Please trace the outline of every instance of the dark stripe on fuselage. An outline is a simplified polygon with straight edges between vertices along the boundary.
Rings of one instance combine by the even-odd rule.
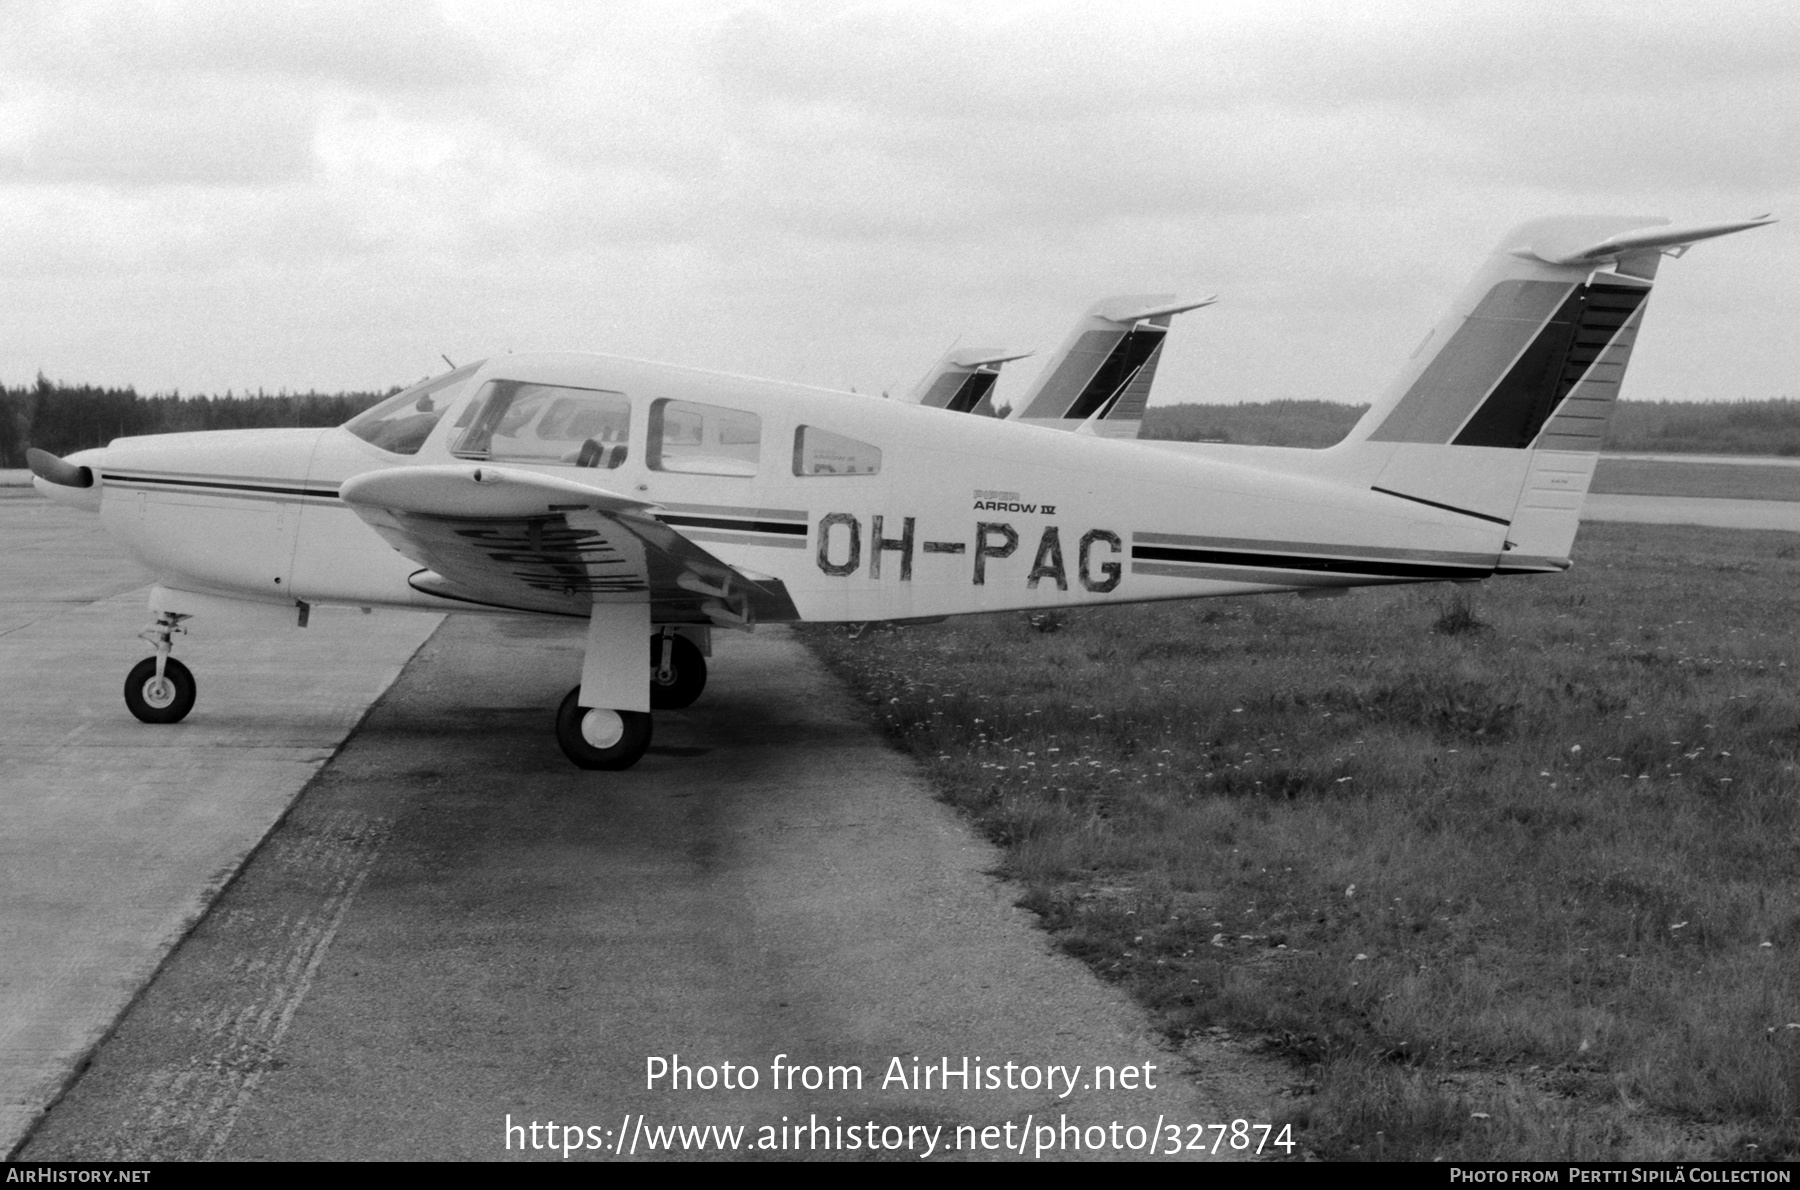
[[[1412,579],[1449,579],[1479,577],[1492,573],[1492,567],[1399,562],[1350,558],[1285,555],[1243,551],[1135,545],[1131,547],[1131,560],[1174,562],[1206,566],[1225,566],[1298,571],[1322,574],[1360,575]]]
[[[736,530],[774,534],[790,534],[804,537],[808,531],[808,525],[782,522],[737,520],[714,517],[691,516],[665,513],[658,515],[658,519],[672,526]]]
[[[137,484],[157,485],[169,488],[187,488],[208,490],[231,491],[270,495],[287,495],[337,499],[339,495],[337,489],[286,486],[199,480],[186,478],[166,478],[102,471],[102,479],[126,485]]]

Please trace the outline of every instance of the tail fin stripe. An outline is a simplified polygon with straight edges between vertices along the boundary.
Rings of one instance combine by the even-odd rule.
[[[1648,289],[1595,284],[1578,286],[1453,440],[1454,445],[1523,449],[1531,444],[1565,399],[1621,336],[1648,294]]]
[[[1572,283],[1536,280],[1506,280],[1492,286],[1425,367],[1395,407],[1369,437],[1374,441],[1408,442],[1445,445],[1529,349],[1575,288]]]
[[[1142,421],[1156,370],[1159,362],[1162,344],[1158,343],[1148,357],[1116,394],[1102,415],[1103,419],[1136,422]]]
[[[1021,415],[1026,418],[1056,418],[1072,416],[1068,411],[1080,399],[1092,377],[1104,363],[1123,333],[1116,330],[1090,330],[1082,333],[1057,366],[1055,372],[1041,384],[1037,395]]]
[[[1123,335],[1090,379],[1077,399],[1062,416],[1074,419],[1084,419],[1120,392],[1133,378],[1160,346],[1167,331],[1161,328],[1145,328],[1130,331]]]
[[[973,411],[982,400],[987,397],[997,379],[997,372],[978,371],[967,376],[958,390],[943,407],[953,412],[967,413]]]

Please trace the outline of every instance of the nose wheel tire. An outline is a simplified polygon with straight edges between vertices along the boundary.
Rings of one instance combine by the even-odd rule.
[[[668,710],[685,708],[698,699],[705,687],[707,679],[706,661],[699,648],[685,636],[675,635],[671,637],[671,656],[667,675],[662,674],[662,653],[664,638],[660,633],[651,637],[650,652],[651,671],[650,702],[653,709]]]
[[[650,713],[583,707],[579,705],[580,686],[576,686],[564,699],[557,714],[556,731],[558,742],[567,757],[578,767],[591,770],[621,770],[629,768],[641,758],[651,742],[652,724]]]
[[[133,667],[125,681],[124,696],[129,710],[140,721],[157,724],[175,723],[183,719],[193,707],[197,692],[195,678],[183,663],[171,657],[165,660],[163,676],[159,679],[156,674],[156,658],[146,658]]]

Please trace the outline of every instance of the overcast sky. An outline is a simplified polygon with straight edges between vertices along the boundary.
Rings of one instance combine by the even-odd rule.
[[[431,0],[0,0],[0,384],[50,377],[152,390],[375,389],[505,350],[586,349],[857,390],[905,392],[951,343],[1053,349],[1082,308],[1117,292],[1166,292],[1221,301],[1176,321],[1154,400],[1371,399],[1506,229],[1543,213],[1650,213],[1690,223],[1774,213],[1786,222],[1699,247],[1663,269],[1624,394],[1632,400],[1800,397],[1793,331],[1800,287],[1800,5],[1785,2],[1236,4],[630,3]],[[1020,393],[1037,369],[1028,359],[1002,379],[1001,400]]]

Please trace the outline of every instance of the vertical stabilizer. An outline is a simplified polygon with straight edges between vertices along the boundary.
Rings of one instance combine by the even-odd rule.
[[[1215,298],[1183,303],[1170,295],[1120,295],[1101,301],[1090,308],[1055,354],[1048,360],[1032,388],[1020,402],[1018,419],[1033,424],[1073,430],[1087,423],[1090,432],[1109,437],[1136,438],[1172,315],[1211,304]]]
[[[1357,461],[1378,492],[1508,526],[1501,570],[1519,572],[1565,568],[1581,508],[1662,255],[1678,256],[1696,241],[1764,224],[1765,219],[1678,229],[1655,217],[1551,218],[1526,224],[1509,234],[1447,314],[1426,337],[1397,380],[1335,451],[1344,464]]]
[[[997,415],[992,400],[992,391],[1002,364],[1033,354],[994,348],[952,348],[904,399],[908,403],[988,416]]]

